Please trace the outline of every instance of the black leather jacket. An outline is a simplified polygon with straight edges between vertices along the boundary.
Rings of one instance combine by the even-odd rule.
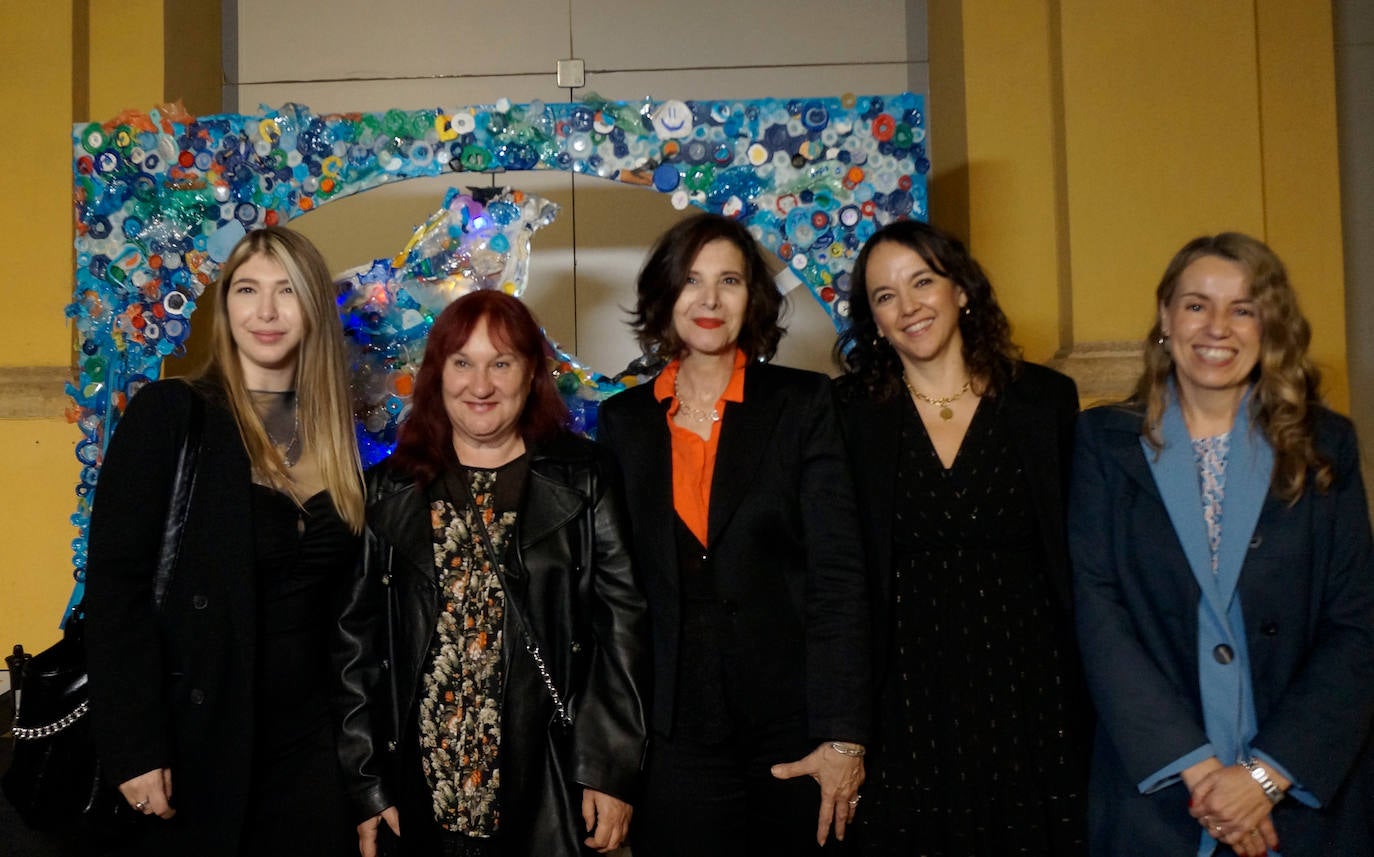
[[[506,610],[501,753],[501,827],[508,854],[575,855],[581,852],[580,784],[632,802],[645,753],[648,656],[646,606],[633,577],[619,476],[610,458],[594,443],[567,434],[530,451],[529,471],[502,582],[506,594],[529,624],[549,672],[574,721],[570,731],[557,726],[550,694],[523,640],[512,610]],[[337,663],[342,677],[340,755],[359,821],[391,805],[401,806],[403,842],[406,812],[428,812],[430,807],[408,805],[404,792],[419,774],[415,717],[417,696],[440,609],[428,492],[407,475],[385,463],[367,473],[367,541],[341,619]]]

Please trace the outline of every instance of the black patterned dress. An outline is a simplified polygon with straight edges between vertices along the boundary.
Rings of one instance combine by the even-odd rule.
[[[1084,853],[1084,765],[1066,684],[1077,672],[1057,627],[1060,623],[1045,574],[1030,495],[1012,440],[1011,428],[1000,423],[995,399],[981,400],[952,467],[945,470],[911,401],[906,402],[897,468],[893,533],[894,640],[879,706],[878,745],[869,758],[869,781],[859,817],[867,855],[1059,855]]]
[[[503,620],[506,600],[500,579],[505,548],[513,531],[528,460],[522,457],[497,469],[456,467],[443,474],[441,495],[431,501],[434,558],[442,605],[431,647],[429,668],[423,675],[418,709],[421,764],[431,794],[434,821],[445,833],[445,853],[488,853],[500,828],[500,782],[501,704],[503,693]]]

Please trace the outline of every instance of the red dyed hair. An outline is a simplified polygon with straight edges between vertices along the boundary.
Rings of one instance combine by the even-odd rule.
[[[463,348],[477,325],[485,318],[492,343],[524,358],[531,371],[530,391],[519,419],[518,430],[527,444],[538,444],[567,429],[569,413],[557,391],[552,375],[547,369],[548,350],[540,326],[522,301],[496,290],[478,289],[452,302],[434,321],[413,390],[411,411],[399,430],[397,446],[391,460],[422,483],[427,483],[454,458],[453,429],[443,403],[442,388],[443,367],[449,356]]]

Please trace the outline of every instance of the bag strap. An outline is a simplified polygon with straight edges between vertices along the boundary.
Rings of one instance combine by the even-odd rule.
[[[161,610],[179,557],[191,497],[195,484],[201,450],[205,407],[201,394],[188,384],[192,391],[186,431],[177,461],[164,531],[153,581],[153,599],[156,609]]]
[[[466,479],[455,479],[461,484],[463,491],[462,499],[470,509],[476,513],[477,530],[485,549],[492,560],[507,596],[504,600],[506,609],[515,619],[523,638],[524,647],[531,656],[553,703],[557,719],[564,728],[571,729],[573,722],[548,668],[533,633],[508,585],[499,554],[495,551],[486,525],[472,495]]]
[[[192,387],[187,429],[178,457],[165,528],[153,581],[153,599],[155,607],[160,610],[177,561],[200,455],[204,416],[204,403],[200,394]],[[16,740],[36,740],[53,736],[71,727],[89,712],[89,700],[85,699],[70,713],[52,722],[33,727],[15,727],[12,732]],[[84,615],[84,599],[72,611],[77,624],[69,624],[68,634],[81,634],[80,617]],[[16,723],[20,717],[16,711]]]

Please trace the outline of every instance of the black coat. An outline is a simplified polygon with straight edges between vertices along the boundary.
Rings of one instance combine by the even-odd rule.
[[[115,784],[163,766],[172,768],[176,824],[157,827],[158,833],[182,838],[169,852],[236,855],[248,799],[253,744],[256,624],[250,466],[234,420],[214,388],[201,387],[207,398],[201,452],[177,564],[160,616],[154,610],[151,586],[166,520],[175,466],[187,428],[193,389],[179,380],[149,384],[132,399],[117,426],[102,467],[90,526],[85,604],[88,618],[86,632],[94,735],[102,761]]]
[[[1026,477],[1041,543],[1041,566],[1060,612],[1058,627],[1067,651],[1075,651],[1071,614],[1072,593],[1066,531],[1067,490],[1078,406],[1077,388],[1070,378],[1037,364],[1021,363],[1019,376],[988,405],[999,408],[1004,423],[1015,427],[1014,444]],[[878,401],[858,396],[843,406],[842,421],[853,470],[870,571],[869,588],[873,600],[874,648],[879,687],[891,639],[892,615],[892,520],[903,403],[901,396]]]
[[[741,647],[733,659],[743,697],[738,707],[764,723],[801,716],[810,739],[867,742],[870,732],[868,638],[863,562],[852,484],[846,463],[831,387],[824,375],[753,362],[746,367],[743,402],[727,402],[722,418],[710,502],[707,551],[736,614],[738,628],[748,630],[751,645]],[[670,735],[676,695],[692,689],[677,687],[681,625],[681,597],[675,533],[670,440],[665,404],[654,399],[652,385],[647,383],[606,400],[599,415],[600,437],[615,453],[625,474],[634,530],[635,562],[649,602],[653,632],[655,680],[653,723],[656,732]]]
[[[506,854],[574,855],[581,854],[580,785],[633,802],[646,744],[647,629],[644,601],[633,580],[618,475],[608,457],[593,443],[566,434],[529,452],[529,470],[502,579],[506,597],[529,623],[553,681],[574,719],[570,737],[550,728],[555,714],[551,698],[508,608],[504,621],[501,769],[501,832]],[[393,804],[401,807],[403,844],[408,817],[418,822],[432,807],[412,799],[410,785],[420,773],[413,711],[441,607],[436,576],[429,494],[414,479],[385,463],[369,471],[366,543],[341,623],[341,757],[360,820]]]

